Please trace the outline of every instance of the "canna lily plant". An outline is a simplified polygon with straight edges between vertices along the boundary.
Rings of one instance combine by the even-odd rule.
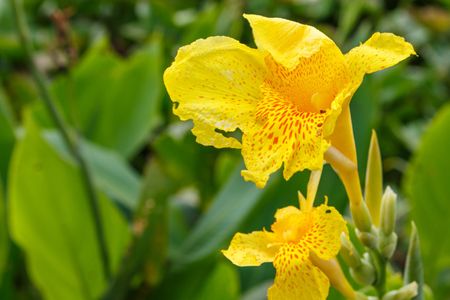
[[[414,263],[407,263],[403,285],[387,291],[388,265],[397,245],[397,236],[394,230],[396,195],[389,187],[383,195],[381,157],[375,132],[372,136],[367,166],[364,198],[360,183],[349,103],[365,75],[390,67],[416,53],[413,47],[402,38],[390,33],[375,33],[364,43],[343,54],[333,41],[316,28],[279,18],[270,18],[254,15],[243,15],[251,24],[257,49],[250,48],[229,37],[219,36],[202,39],[180,48],[174,62],[164,73],[164,82],[174,106],[173,111],[181,120],[193,120],[193,133],[200,144],[218,147],[241,148],[246,168],[242,173],[245,180],[254,182],[260,189],[265,186],[271,174],[284,166],[283,175],[286,180],[299,171],[311,169],[307,198],[300,196],[300,209],[290,206],[277,210],[271,231],[256,231],[249,234],[237,233],[223,254],[237,266],[257,266],[271,261],[276,269],[275,281],[268,291],[268,299],[304,299],[321,300],[327,297],[330,283],[348,299],[405,300],[422,296],[423,276],[417,264],[420,254],[418,242],[410,243],[407,260]],[[335,209],[325,204],[317,207],[313,205],[324,161],[330,163],[343,182],[349,199],[354,233],[362,250],[358,250],[349,238],[349,231],[343,218]],[[366,289],[362,292],[354,292],[335,257],[339,251],[353,279]],[[417,233],[413,232],[411,241],[418,241]]]
[[[180,48],[174,62],[164,73],[164,82],[171,99],[175,104],[173,111],[182,120],[192,120],[194,124],[192,131],[199,143],[217,147],[241,148],[246,168],[242,173],[244,178],[253,182],[260,188],[264,187],[270,175],[284,165],[283,175],[286,180],[299,171],[306,169],[316,170],[322,167],[325,152],[332,146],[352,162],[356,162],[355,148],[350,117],[349,102],[366,74],[387,68],[415,53],[413,47],[402,38],[390,33],[376,33],[363,44],[343,54],[333,41],[316,28],[279,18],[268,18],[256,15],[243,15],[251,24],[257,49],[250,48],[229,37],[219,36],[198,40],[187,46]],[[237,130],[242,131],[242,140],[223,134]]]

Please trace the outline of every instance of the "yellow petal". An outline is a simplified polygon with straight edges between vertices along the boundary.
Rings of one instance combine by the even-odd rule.
[[[296,67],[301,57],[310,57],[321,49],[328,48],[339,50],[333,41],[320,31],[313,27],[284,19],[280,18],[268,18],[256,15],[244,14],[244,16],[249,22],[252,28],[255,42],[259,49],[268,51],[276,61],[290,70]]]
[[[404,38],[395,35],[391,33],[382,33],[376,32],[365,43],[357,47],[353,48],[350,52],[345,55],[349,66],[356,76],[361,76],[366,73],[372,73],[393,66],[411,55],[416,54],[411,43],[406,42]]]
[[[241,144],[235,138],[223,136],[217,129],[228,132],[234,132],[237,128],[244,130],[254,123],[254,113],[256,104],[261,97],[260,85],[265,77],[266,71],[262,53],[256,49],[252,49],[231,38],[225,37],[213,37],[205,39],[200,39],[187,46],[180,48],[174,62],[164,73],[164,82],[170,97],[174,103],[174,113],[179,116],[181,120],[194,120],[194,127],[193,132],[197,137],[198,142],[207,145],[238,148]]]
[[[285,163],[284,178],[289,179],[294,172],[306,169],[320,169],[323,162],[323,154],[328,147],[328,142],[323,139],[322,126],[327,115],[326,113],[300,112],[294,104],[282,98],[274,91],[266,90],[264,99],[258,104],[257,115],[257,123],[250,129],[243,134],[243,140],[242,153],[247,170],[242,171],[245,180],[251,180],[259,187],[264,187],[271,173],[280,168],[282,163]],[[296,163],[287,167],[293,156],[296,158]]]
[[[277,239],[285,243],[296,243],[301,239],[311,226],[311,219],[307,216],[309,215],[304,213],[297,208],[293,206],[289,206],[277,210],[275,216],[276,220],[274,224],[272,224],[271,229],[277,237]]]
[[[274,266],[276,270],[276,276],[273,285],[269,288],[268,295],[268,300],[317,300],[326,299],[329,288],[329,281],[322,271],[313,265],[308,258],[309,256],[309,251],[302,243],[297,244],[286,244],[281,247],[274,261]]]
[[[335,120],[340,113],[342,104],[346,101],[349,95],[348,88],[351,82],[343,54],[338,49],[334,51],[321,49],[309,57],[300,58],[295,69],[289,70],[278,63],[271,57],[266,57],[267,77],[261,87],[263,98],[257,105],[256,122],[248,131],[244,131],[242,152],[247,169],[242,174],[246,180],[254,181],[259,187],[263,187],[268,179],[270,174],[276,171],[284,163],[284,178],[289,179],[294,173],[307,169],[320,169],[323,163],[323,155],[330,145],[326,138],[333,132]]]
[[[335,208],[324,205],[314,208],[312,212],[314,216],[314,223],[307,233],[304,237],[303,240],[307,245],[309,249],[313,251],[320,258],[326,260],[333,258],[338,254],[341,244],[340,237],[343,232],[347,234],[346,222],[340,214]]]
[[[266,262],[272,262],[279,248],[274,233],[263,231],[256,231],[249,234],[236,233],[233,238],[228,249],[221,252],[234,264],[240,266],[258,266]]]

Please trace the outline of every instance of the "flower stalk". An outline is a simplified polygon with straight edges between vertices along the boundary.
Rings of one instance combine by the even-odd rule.
[[[335,147],[331,147],[325,154],[325,159],[328,161],[339,176],[345,187],[350,203],[350,208],[354,222],[359,231],[365,233],[372,233],[372,220],[368,209],[363,199],[363,196],[361,188],[357,165],[337,149]],[[374,241],[369,234],[367,242],[372,245]]]
[[[346,299],[353,300],[357,298],[355,292],[345,276],[339,263],[335,258],[329,260],[325,260],[321,259],[316,255],[313,252],[310,256],[311,260],[320,270],[326,274],[330,281],[331,285],[343,295]]]
[[[314,202],[317,192],[320,180],[322,173],[322,168],[318,169],[320,170],[315,170],[311,171],[310,177],[309,180],[307,187],[307,193],[306,204],[305,209],[311,209],[313,206]]]

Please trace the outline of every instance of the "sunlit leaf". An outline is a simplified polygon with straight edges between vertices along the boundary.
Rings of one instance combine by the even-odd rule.
[[[133,169],[129,166],[125,160],[114,152],[108,149],[99,146],[82,139],[81,146],[82,152],[92,172],[95,183],[100,190],[116,201],[121,205],[131,211],[135,209],[137,205],[140,189],[140,181],[139,177]],[[70,160],[70,155],[60,135],[53,131],[49,131],[44,134],[46,139],[61,155]]]
[[[424,299],[423,289],[424,281],[423,270],[423,266],[420,248],[420,242],[416,227],[413,221],[410,237],[408,249],[405,266],[404,277],[404,283],[405,285],[414,281],[417,283],[418,287],[417,295],[415,299],[420,300]]]
[[[450,169],[450,157],[448,151],[450,148],[450,106],[446,105],[435,117],[423,136],[421,143],[408,170],[407,177],[404,186],[407,192],[409,200],[411,204],[411,212],[419,233],[424,262],[425,276],[431,283],[435,283],[439,272],[450,265],[450,240],[442,237],[441,233],[446,229],[450,227],[450,219],[448,216],[448,210],[450,190],[450,186],[448,183],[448,173]],[[432,286],[433,290],[439,291],[443,286]]]
[[[239,286],[238,277],[235,267],[229,263],[225,262],[219,262],[213,271],[208,277],[202,288],[200,289],[199,294],[195,299],[202,300],[216,299],[220,300],[235,299],[239,296],[238,295]]]
[[[14,150],[9,183],[9,203],[8,208],[10,232],[13,239],[25,252],[28,271],[34,283],[46,299],[97,299],[108,285],[103,275],[97,237],[95,232],[93,218],[79,169],[70,162],[62,158],[42,137],[38,128],[29,117],[25,135]],[[122,216],[104,195],[99,193],[100,208],[105,236],[113,271],[117,268],[118,261],[129,238],[128,228]]]
[[[59,77],[54,83],[51,88],[53,94],[60,103],[69,121],[79,128],[86,138],[98,144],[114,149],[120,154],[128,157],[136,153],[149,137],[152,130],[158,125],[161,120],[159,109],[162,97],[162,59],[161,38],[155,36],[149,43],[138,50],[130,57],[126,59],[121,59],[116,56],[103,44],[99,44],[92,49],[69,76]]]

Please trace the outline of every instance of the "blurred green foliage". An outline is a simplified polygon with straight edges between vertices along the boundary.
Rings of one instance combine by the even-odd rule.
[[[450,258],[448,254],[450,251],[450,242],[438,234],[429,234],[429,232],[438,232],[443,228],[449,228],[450,221],[447,215],[448,205],[448,196],[450,192],[450,188],[447,183],[447,175],[450,168],[450,161],[448,158],[448,149],[450,146],[450,138],[447,131],[450,126],[450,106],[446,105],[436,116],[426,133],[424,134],[421,145],[416,154],[408,173],[406,184],[408,195],[411,201],[413,217],[419,229],[421,240],[423,247],[423,256],[427,277],[434,286],[437,292],[441,293],[436,297],[441,297],[450,294],[450,284],[444,279],[450,271]]]
[[[274,273],[272,265],[255,268],[234,268],[220,253],[236,231],[248,232],[271,225],[276,208],[296,203],[297,190],[306,190],[307,173],[298,174],[286,183],[278,173],[262,191],[241,179],[242,160],[238,151],[214,149],[196,144],[188,122],[182,124],[171,112],[171,105],[162,83],[163,70],[170,64],[180,46],[211,35],[227,35],[253,46],[251,31],[242,16],[242,12],[282,17],[316,26],[330,36],[345,52],[364,41],[375,31],[388,31],[403,36],[415,46],[418,56],[390,69],[367,77],[353,99],[352,113],[361,171],[363,175],[372,127],[377,131],[382,152],[385,182],[398,191],[405,191],[400,204],[400,246],[395,261],[399,271],[405,263],[411,215],[416,222],[424,255],[425,281],[433,290],[437,299],[450,299],[450,245],[440,234],[449,227],[450,204],[447,177],[450,162],[448,132],[450,128],[448,104],[428,127],[434,116],[450,99],[450,2],[446,0],[425,1],[337,0],[226,0],[220,1],[164,0],[23,0],[36,51],[35,59],[40,69],[49,76],[48,86],[67,122],[82,135],[81,149],[93,174],[96,189],[101,199],[101,211],[115,278],[109,283],[102,277],[98,248],[87,200],[80,182],[79,171],[41,103],[17,38],[9,1],[0,1],[0,180],[0,276],[0,299],[95,299],[104,294],[106,299],[263,299]],[[329,195],[330,203],[345,213],[347,200],[342,186],[336,175],[326,166],[319,190],[319,199]],[[335,291],[331,291],[330,299],[341,299]],[[407,169],[409,180],[402,180]]]

